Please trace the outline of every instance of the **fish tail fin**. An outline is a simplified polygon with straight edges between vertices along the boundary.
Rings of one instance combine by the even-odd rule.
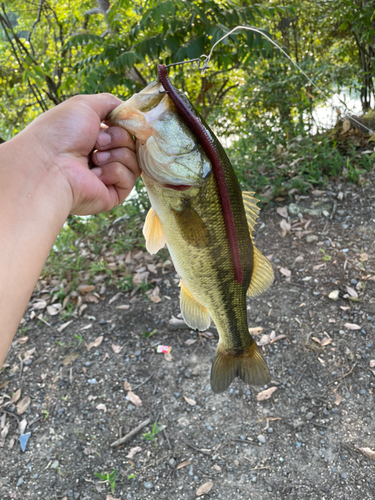
[[[219,343],[211,371],[211,387],[214,393],[220,393],[225,391],[237,376],[249,385],[265,385],[270,379],[269,371],[265,362],[255,342],[253,340],[250,345],[242,350],[226,350]]]

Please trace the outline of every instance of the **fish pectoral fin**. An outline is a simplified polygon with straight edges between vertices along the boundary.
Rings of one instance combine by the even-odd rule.
[[[151,254],[157,253],[160,249],[164,247],[166,242],[163,230],[162,225],[158,216],[154,210],[151,207],[147,215],[143,229],[143,234],[145,238],[146,242],[146,247],[147,251]]]
[[[270,381],[270,376],[269,371],[265,362],[257,347],[256,343],[252,340],[251,346],[241,351],[229,351],[224,349],[219,343],[211,371],[211,387],[214,393],[220,393],[225,391],[237,376],[247,384],[260,386],[264,385]]]
[[[198,248],[205,248],[209,241],[209,232],[201,218],[194,208],[193,208],[187,200],[183,202],[182,210],[176,210],[172,209],[174,215],[182,236],[187,243]]]
[[[258,296],[269,288],[273,282],[274,278],[272,267],[270,263],[266,257],[253,245],[253,271],[251,279],[250,285],[247,291],[247,297],[253,297]]]
[[[197,330],[202,331],[206,330],[210,325],[210,316],[206,309],[195,299],[187,289],[180,279],[180,285],[181,289],[180,294],[180,306],[183,318],[186,324],[192,328]]]
[[[243,202],[244,206],[250,234],[254,231],[254,227],[256,223],[256,219],[258,218],[259,210],[257,203],[257,199],[253,197],[254,192],[250,192],[244,191],[242,194]]]

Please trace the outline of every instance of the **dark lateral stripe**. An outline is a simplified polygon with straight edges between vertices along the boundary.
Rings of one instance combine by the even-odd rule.
[[[168,69],[163,65],[158,65],[158,75],[159,79],[175,106],[180,115],[184,121],[200,141],[211,163],[218,188],[222,207],[224,220],[232,258],[236,280],[241,284],[243,280],[243,276],[236,232],[232,210],[222,164],[214,144],[202,123],[191,111],[187,105],[180,97],[172,85],[168,77]]]

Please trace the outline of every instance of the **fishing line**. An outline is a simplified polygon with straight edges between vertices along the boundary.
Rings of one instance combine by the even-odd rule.
[[[299,71],[314,88],[326,99],[333,109],[339,109],[333,102],[330,97],[313,82],[313,81],[305,72],[292,58],[287,52],[283,49],[271,38],[265,33],[259,29],[254,27],[238,25],[214,43],[208,55],[203,54],[198,58],[180,62],[168,64],[167,68],[173,66],[190,63],[198,62],[198,68],[203,74],[209,68],[209,64],[215,47],[226,38],[238,30],[248,30],[259,34],[264,37],[286,57]],[[344,113],[344,116],[347,117],[361,127],[365,128],[370,134],[374,134],[374,131],[348,114]],[[347,108],[347,104],[338,97],[337,97],[341,104]]]

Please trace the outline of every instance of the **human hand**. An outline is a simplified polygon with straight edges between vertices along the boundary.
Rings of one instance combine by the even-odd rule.
[[[70,199],[68,203],[70,213],[78,215],[88,215],[110,210],[124,201],[131,191],[140,172],[135,154],[134,142],[130,134],[120,127],[109,127],[103,130],[101,123],[110,112],[122,102],[111,94],[75,96],[45,113],[32,122],[18,137],[19,141],[23,138],[23,145],[27,144],[33,156],[39,158],[38,171],[33,174],[41,177],[40,181],[46,183],[46,189],[52,189],[59,198],[66,196]],[[90,158],[95,167],[90,170],[89,165]]]

